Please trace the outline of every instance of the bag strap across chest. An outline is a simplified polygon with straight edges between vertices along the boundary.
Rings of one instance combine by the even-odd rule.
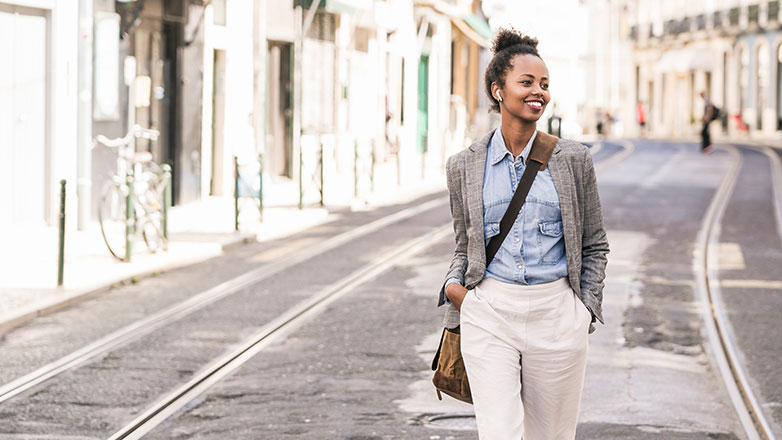
[[[559,139],[558,137],[538,131],[532,145],[531,150],[525,165],[525,170],[511,200],[509,205],[499,224],[500,228],[499,234],[491,238],[489,243],[486,248],[486,266],[490,264],[510,230],[523,205],[538,171],[545,169],[556,145]]]

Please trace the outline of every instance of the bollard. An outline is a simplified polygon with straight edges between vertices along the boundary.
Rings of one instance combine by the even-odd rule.
[[[354,142],[354,198],[358,198],[358,184],[359,180],[358,173],[358,162],[359,158],[358,145],[358,141],[357,138]]]
[[[320,158],[319,156],[320,164],[320,176],[319,174],[320,182],[320,205],[324,207],[324,197],[325,199],[324,192],[324,145],[321,140],[320,147]]]
[[[162,209],[163,213],[162,223],[163,235],[166,242],[168,241],[168,210],[172,203],[171,172],[172,170],[170,164],[162,164],[164,184],[163,203]]]
[[[371,139],[371,157],[370,180],[370,190],[373,194],[375,190],[375,178],[376,156],[375,139]]]
[[[300,141],[299,144],[299,165],[298,170],[299,192],[299,200],[298,209],[303,210],[304,187],[303,186],[303,149]]]
[[[426,176],[426,152],[422,152],[421,155],[421,180],[425,180]]]
[[[240,178],[239,173],[238,160],[237,156],[234,156],[234,165],[235,179],[234,202],[234,208],[235,232],[239,232],[239,180]]]
[[[127,189],[126,200],[126,217],[125,240],[126,244],[125,253],[125,262],[131,262],[132,244],[132,236],[134,232],[134,223],[133,219],[134,217],[132,200],[133,188],[133,171],[131,166],[126,173],[126,185]]]
[[[396,153],[396,162],[397,186],[401,186],[401,173],[402,175],[401,168],[401,161],[400,154],[401,154],[398,150]]]
[[[66,180],[62,179],[60,182],[60,199],[59,222],[58,264],[57,286],[60,287],[63,285],[64,273],[64,251],[65,229],[65,212],[66,190]]]
[[[259,153],[258,157],[259,163],[259,208],[260,222],[263,222],[263,213],[264,207],[263,196],[264,198],[263,189],[263,185],[264,163],[264,158],[263,153]]]

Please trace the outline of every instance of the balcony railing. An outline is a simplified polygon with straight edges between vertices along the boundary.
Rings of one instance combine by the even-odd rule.
[[[748,10],[748,19],[749,23],[758,23],[759,17],[759,5],[755,4],[751,5],[749,5]]]
[[[723,11],[715,11],[713,15],[713,19],[712,20],[713,24],[713,28],[717,29],[721,29],[723,27],[724,13]]]
[[[701,14],[695,17],[696,29],[698,30],[702,30],[706,29],[706,16],[703,14]]]
[[[780,23],[779,17],[781,0],[770,0],[765,8],[760,8],[760,4],[753,4],[742,7],[736,7],[725,10],[714,11],[711,15],[703,14],[677,19],[671,19],[663,22],[662,33],[655,34],[654,27],[649,23],[640,23],[632,26],[629,32],[629,38],[633,41],[638,41],[640,33],[648,33],[648,40],[667,36],[675,37],[688,32],[704,31],[712,28],[714,32],[726,34],[734,34],[742,31],[738,28],[745,29],[747,25],[758,25],[765,27],[770,24],[775,29]],[[711,26],[707,25],[709,17],[711,18]]]
[[[728,17],[730,26],[737,26],[739,25],[740,15],[740,8],[736,7],[735,8],[731,8],[728,13]]]
[[[769,1],[767,7],[767,13],[768,21],[778,21],[780,4],[778,0]]]

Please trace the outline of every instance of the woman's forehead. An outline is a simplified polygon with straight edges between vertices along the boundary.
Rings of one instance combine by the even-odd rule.
[[[533,75],[536,77],[548,77],[548,71],[546,66],[542,59],[537,56],[529,54],[518,54],[511,59],[511,70],[512,74],[517,75],[528,73]]]

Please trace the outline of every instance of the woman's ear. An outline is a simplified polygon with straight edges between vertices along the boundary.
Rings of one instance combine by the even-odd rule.
[[[492,94],[495,99],[500,102],[504,101],[503,100],[500,93],[500,88],[495,81],[491,85]]]

